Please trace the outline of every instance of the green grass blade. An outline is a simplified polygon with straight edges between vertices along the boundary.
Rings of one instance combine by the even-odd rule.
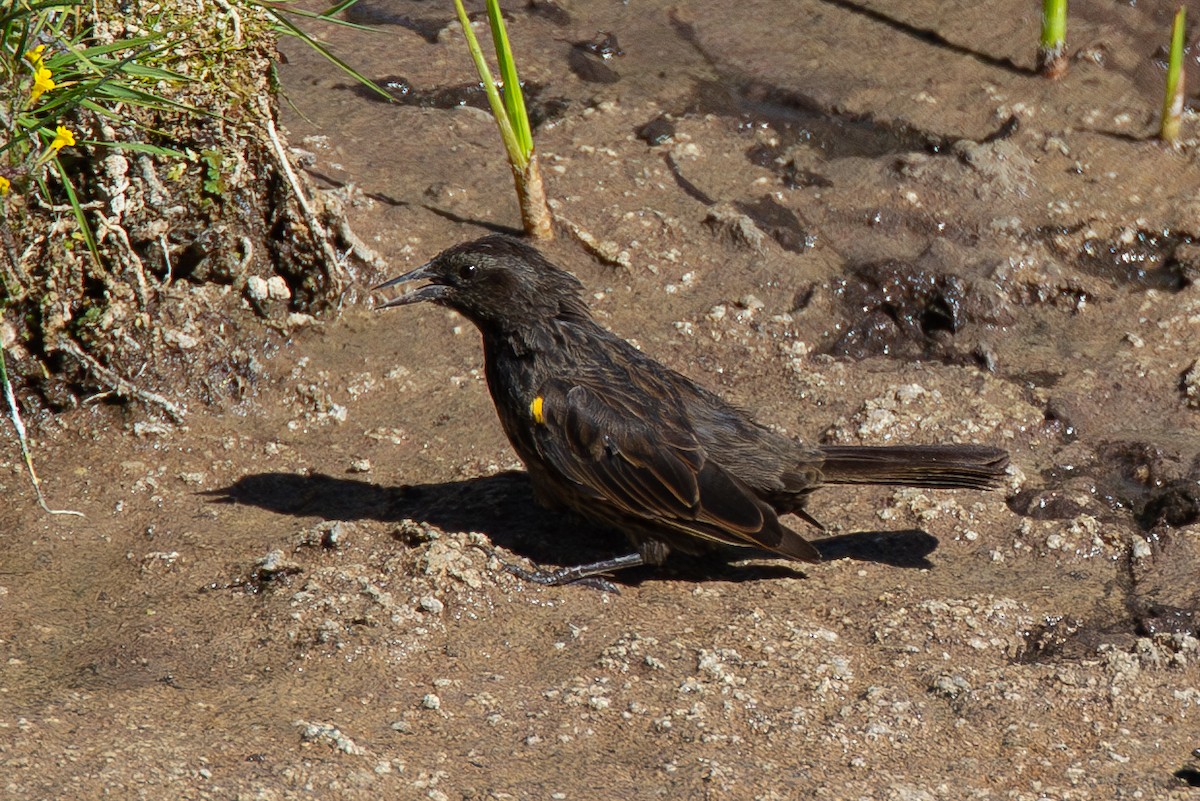
[[[1172,31],[1172,39],[1170,49],[1160,135],[1164,140],[1174,143],[1179,138],[1184,101],[1182,69],[1185,33],[1186,11],[1185,6],[1180,6],[1175,14]]]
[[[68,197],[69,202],[89,250],[98,268],[103,269],[103,262],[92,229],[88,223],[77,194],[68,174],[57,155],[56,156],[50,159],[60,177]],[[43,182],[42,187],[45,197],[50,197],[48,189]]]
[[[314,12],[296,8],[286,10],[288,14],[301,18],[310,19],[372,34],[381,34],[385,32],[378,26],[359,23],[327,15],[336,12],[337,8],[322,12]],[[353,5],[356,0],[345,5]]]
[[[1066,0],[1043,0],[1042,26],[1037,56],[1037,71],[1043,76],[1050,79],[1059,79],[1066,73],[1068,65],[1065,41],[1067,4]]]
[[[1065,43],[1066,22],[1067,0],[1044,0],[1040,45],[1045,50],[1054,50],[1061,49]]]
[[[114,151],[124,151],[142,153],[161,156],[174,159],[183,159],[187,156],[181,151],[170,148],[137,142],[107,142],[93,143],[89,141],[85,141],[80,144],[97,144]]]
[[[479,44],[471,27],[469,19],[461,0],[455,0],[456,10],[472,57],[488,98],[491,109],[500,131],[510,162],[515,166],[523,170],[528,163],[528,158],[521,147],[513,126]]]
[[[271,11],[272,16],[282,32],[295,36],[359,83],[375,92],[385,99],[392,100],[391,95],[368,78],[363,75],[289,20],[276,11]]]
[[[86,47],[73,44],[63,48],[48,47],[44,58],[46,65],[56,72],[80,59],[87,61],[114,53],[132,50],[138,50],[131,56],[120,60],[129,63],[133,58],[146,59],[156,54],[169,52],[170,47],[162,44],[161,40],[154,37],[141,37],[136,39],[123,39],[112,43],[92,45]]]
[[[356,4],[359,0],[341,0],[341,2],[336,3],[324,11],[318,13],[320,17],[330,17],[347,9]]]
[[[487,13],[493,37],[493,41],[503,83],[503,99],[508,116],[526,162],[533,149],[533,140],[523,94],[498,0],[487,0]]]

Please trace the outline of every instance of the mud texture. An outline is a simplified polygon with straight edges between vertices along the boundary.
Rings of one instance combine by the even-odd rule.
[[[91,406],[35,420],[38,465],[52,504],[86,512],[84,520],[39,513],[14,448],[4,464],[0,584],[0,787],[5,797],[575,799],[608,798],[1193,799],[1199,785],[1200,367],[1197,141],[1172,149],[1153,140],[1171,3],[1071,3],[1069,73],[1054,83],[1033,75],[1038,4],[827,2],[668,3],[538,2],[507,9],[515,53],[544,110],[535,137],[561,228],[546,254],[579,275],[603,324],[797,438],[842,443],[981,441],[1010,449],[1014,468],[1004,491],[822,490],[810,510],[830,528],[821,564],[681,562],[617,577],[621,593],[531,586],[502,571],[502,562],[565,564],[621,553],[623,540],[538,509],[490,408],[474,329],[436,307],[372,313],[364,287],[417,265],[447,245],[519,223],[494,124],[462,88],[475,81],[450,12],[423,1],[363,0],[353,13],[373,30],[321,29],[333,47],[372,77],[405,76],[394,102],[370,100],[339,71],[293,42],[280,69],[292,154],[317,184],[342,199],[352,228],[389,263],[387,270],[361,265],[340,313],[274,333],[251,394],[217,394],[174,427],[139,405]],[[181,372],[176,398],[202,391]]]

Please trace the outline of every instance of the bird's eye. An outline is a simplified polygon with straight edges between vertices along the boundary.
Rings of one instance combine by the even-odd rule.
[[[475,277],[477,272],[477,266],[472,263],[468,263],[461,266],[458,271],[460,279],[469,280]]]

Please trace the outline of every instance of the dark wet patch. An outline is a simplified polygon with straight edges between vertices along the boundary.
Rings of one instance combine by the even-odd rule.
[[[915,150],[936,150],[946,147],[952,140],[931,136],[903,123],[881,122],[866,116],[839,112],[798,91],[727,73],[721,80],[699,82],[687,109],[688,113],[711,114],[738,117],[745,126],[770,125],[785,140],[785,146],[804,140],[821,150],[829,158],[855,156],[872,157]],[[671,14],[671,24],[676,33],[722,73],[726,72],[704,48],[693,26],[675,13]]]
[[[779,143],[758,148],[748,154],[752,162],[780,171],[788,186],[809,186],[810,172],[820,187],[821,176],[788,155],[793,147],[802,146],[815,152],[823,159],[855,157],[873,158],[917,151],[936,153],[949,152],[962,135],[924,131],[901,120],[882,120],[868,114],[849,114],[797,89],[772,84],[734,73],[718,63],[704,48],[694,28],[676,13],[672,13],[671,22],[674,30],[712,65],[722,77],[697,83],[694,95],[685,110],[692,114],[713,114],[737,119],[745,130],[768,127],[775,133]],[[986,143],[1010,137],[1019,128],[1020,120],[1011,116],[982,140]],[[996,64],[1015,69],[1009,61],[1001,59]],[[985,61],[987,55],[966,52]]]
[[[431,44],[436,43],[440,32],[455,19],[451,14],[435,17],[418,17],[398,12],[388,4],[377,0],[358,0],[343,11],[343,17],[347,22],[370,26],[388,25],[400,27],[414,32]]]
[[[1114,649],[1128,651],[1136,647],[1138,638],[1145,636],[1138,614],[1139,602],[1134,595],[1129,595],[1124,610],[1119,608],[1108,611],[1097,611],[1094,616],[1085,617],[1065,615],[1046,616],[1042,622],[1023,633],[1024,644],[1013,661],[1021,664],[1049,664],[1059,662],[1076,662],[1092,658],[1102,650]],[[1140,607],[1150,609],[1150,604],[1140,603]],[[1126,585],[1124,591],[1131,591]]]
[[[1139,638],[1152,638],[1169,653],[1177,649],[1180,636],[1196,636],[1200,628],[1200,592],[1195,591],[1193,579],[1197,566],[1197,550],[1188,537],[1168,537],[1152,541],[1153,557],[1132,562],[1131,581],[1118,580],[1119,590],[1125,597],[1123,610],[1098,613],[1096,617],[1048,616],[1038,625],[1023,633],[1024,646],[1015,658],[1016,662],[1023,664],[1077,661],[1093,657],[1101,648],[1134,649]]]
[[[613,59],[624,55],[615,34],[608,32],[600,32],[591,40],[574,42],[568,55],[568,66],[575,75],[585,82],[603,84],[613,84],[620,80],[620,74],[607,63]]]
[[[528,0],[526,7],[530,13],[547,19],[557,25],[564,26],[572,23],[572,16],[558,0]]]
[[[250,595],[259,595],[274,589],[281,589],[291,587],[295,578],[304,575],[304,569],[298,564],[284,558],[281,551],[275,551],[258,560],[241,574],[224,581],[213,581],[199,588],[199,593],[235,592]]]
[[[734,206],[753,221],[758,228],[772,238],[784,249],[791,252],[802,253],[815,245],[815,236],[792,210],[782,205],[768,194],[752,202],[735,202]]]
[[[794,314],[808,308],[816,294],[817,284],[813,283],[808,283],[798,288],[794,294],[788,312]]]
[[[1115,233],[1112,237],[1090,236],[1078,241],[1072,236],[1078,229],[1048,230],[1038,231],[1062,258],[1074,261],[1082,272],[1119,284],[1130,284],[1140,288],[1176,292],[1191,284],[1196,279],[1198,263],[1192,234],[1163,229],[1155,231],[1143,229]]]
[[[1063,450],[1062,463],[1043,471],[1040,488],[1029,486],[1006,499],[1010,510],[1021,516],[1042,520],[1070,519],[1082,514],[1103,518],[1131,516],[1144,531],[1158,532],[1200,522],[1200,466],[1190,464],[1177,452],[1151,442],[1131,440],[1106,442],[1081,452]]]
[[[801,142],[816,149],[827,159],[850,157],[872,158],[915,151],[942,152],[963,137],[926,132],[902,121],[885,121],[866,114],[852,114],[831,106],[793,88],[778,86],[737,73],[718,62],[703,46],[693,26],[676,13],[671,13],[671,24],[676,33],[706,59],[722,77],[715,81],[698,81],[692,99],[686,106],[685,113],[718,115],[737,118],[743,128],[769,127],[779,136],[781,152]],[[988,141],[1008,135],[1016,128],[1009,119],[988,137]]]
[[[1042,623],[1023,633],[1023,646],[1014,660],[1020,664],[1035,664],[1067,659],[1077,659],[1087,655],[1091,650],[1081,647],[1080,634],[1085,631],[1084,621],[1076,617],[1054,616],[1045,619]]]
[[[1011,511],[1023,517],[1040,520],[1050,520],[1072,519],[1081,514],[1089,513],[1093,510],[1072,497],[1068,497],[1061,489],[1047,489],[1027,488],[1008,498],[1006,502]]]
[[[1200,569],[1200,544],[1190,532],[1158,527],[1148,536],[1145,544],[1149,546],[1149,553],[1131,562],[1132,589],[1127,606],[1138,635],[1148,637],[1185,635],[1194,637],[1200,634],[1200,589],[1195,581]]]
[[[1047,429],[1057,433],[1063,442],[1068,444],[1077,440],[1080,434],[1074,421],[1074,415],[1069,406],[1063,399],[1051,397],[1047,402],[1044,411],[1044,417]]]
[[[603,84],[616,84],[620,79],[619,73],[599,58],[578,46],[573,46],[568,53],[567,58],[568,66],[574,75],[586,83]]]
[[[394,104],[423,108],[450,109],[466,106],[491,111],[486,93],[479,82],[429,88],[416,87],[403,76],[389,76],[376,80],[377,85],[385,90]],[[534,82],[522,82],[521,86],[532,126],[536,128],[547,122],[562,118],[570,103],[565,97],[548,97],[546,85]],[[376,92],[359,84],[346,86],[365,99],[380,102],[388,102]]]
[[[1145,504],[1136,515],[1138,523],[1146,530],[1162,525],[1178,527],[1190,525],[1200,521],[1200,482],[1193,479],[1178,479],[1166,483],[1152,490],[1146,500]]]
[[[842,301],[850,327],[826,349],[830,355],[857,360],[874,356],[939,359],[956,363],[974,363],[969,349],[956,349],[952,339],[969,323],[983,316],[972,300],[969,284],[959,276],[920,269],[911,264],[893,259],[854,267],[849,276],[835,282],[834,292]]]
[[[985,144],[1011,138],[1020,128],[1020,118],[1016,115],[1011,115],[994,131],[982,139],[980,143]]]
[[[1162,634],[1183,634],[1195,636],[1200,620],[1196,609],[1149,602],[1138,604],[1134,612],[1135,631],[1142,636],[1152,636]]]
[[[1114,509],[1129,509],[1144,526],[1152,526],[1164,515],[1183,520],[1187,517],[1187,495],[1180,480],[1186,471],[1186,465],[1178,454],[1152,442],[1138,441],[1114,441],[1102,444],[1097,450],[1094,471],[1096,478],[1098,495]]]
[[[826,188],[833,186],[833,181],[816,172],[799,167],[793,158],[784,165],[783,176],[783,181],[788,188],[805,188],[809,187]]]
[[[676,130],[673,120],[665,114],[660,114],[635,130],[635,135],[641,140],[652,146],[660,145],[669,141],[674,137]]]
[[[813,187],[822,188],[833,187],[833,181],[816,171],[807,167],[805,163],[814,159],[806,147],[802,156],[800,148],[788,147],[776,142],[771,144],[759,143],[752,146],[746,151],[747,160],[754,165],[768,169],[776,173],[785,187],[792,189]]]
[[[1173,251],[1164,268],[1176,274],[1186,288],[1200,282],[1200,246],[1190,239],[1180,243]]]
[[[601,31],[591,40],[572,43],[574,47],[588,54],[604,60],[607,60],[624,55],[624,51],[620,46],[616,36],[613,32]]]
[[[881,122],[867,116],[842,114],[826,108],[814,99],[800,92],[755,81],[728,84],[706,80],[698,85],[685,111],[695,114],[713,114],[735,118],[745,130],[769,126],[779,139],[777,154],[801,144],[818,152],[824,160],[852,157],[872,158],[916,151],[937,152],[947,147],[949,142],[901,123]]]

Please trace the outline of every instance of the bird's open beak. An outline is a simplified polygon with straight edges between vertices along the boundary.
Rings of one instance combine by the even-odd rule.
[[[449,288],[443,284],[431,283],[406,292],[398,297],[376,306],[377,310],[400,306],[430,300],[437,300],[445,296]],[[379,291],[409,282],[435,278],[429,262],[407,273],[384,282],[372,288],[372,291]]]

